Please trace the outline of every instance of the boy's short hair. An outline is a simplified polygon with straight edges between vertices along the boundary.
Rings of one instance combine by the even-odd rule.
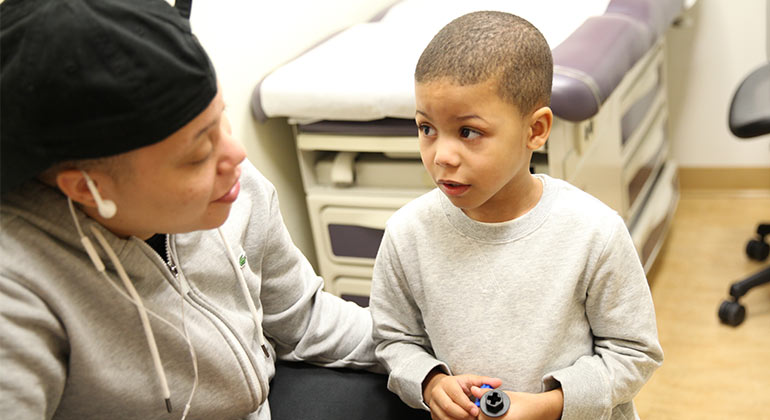
[[[499,83],[499,94],[502,99],[518,107],[523,116],[539,107],[549,106],[553,74],[553,60],[551,50],[541,32],[525,19],[509,13],[494,11],[480,11],[467,14],[455,19],[440,30],[426,47],[418,61],[415,72],[415,81],[420,84],[447,78],[461,86],[481,83],[496,77]]]

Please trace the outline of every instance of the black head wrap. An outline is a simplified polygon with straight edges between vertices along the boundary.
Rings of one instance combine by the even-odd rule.
[[[187,10],[177,10],[163,0],[6,0],[0,4],[0,189],[5,194],[53,165],[62,161],[106,157],[159,142],[181,128],[204,110],[218,92],[215,71],[207,55],[191,31],[188,19],[190,2],[186,0]]]

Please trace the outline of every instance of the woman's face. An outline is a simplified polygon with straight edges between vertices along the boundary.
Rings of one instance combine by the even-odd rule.
[[[135,236],[145,239],[157,233],[180,233],[215,228],[224,223],[240,189],[240,164],[246,157],[243,147],[232,136],[229,124],[224,113],[224,104],[220,91],[205,110],[181,129],[162,141],[121,155],[118,170],[109,171],[89,170],[89,174],[96,181],[103,198],[113,200],[117,206],[117,213],[110,219],[100,218],[93,208],[86,208],[86,212],[118,236]]]

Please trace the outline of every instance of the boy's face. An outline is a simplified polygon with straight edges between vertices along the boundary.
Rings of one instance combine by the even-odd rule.
[[[224,103],[219,92],[206,109],[181,129],[162,141],[127,153],[119,158],[126,160],[121,165],[122,173],[112,178],[106,171],[88,171],[100,187],[103,197],[115,201],[118,213],[111,219],[100,219],[97,214],[91,214],[110,230],[121,236],[133,235],[145,239],[156,233],[178,233],[218,227],[227,219],[231,206],[239,192],[240,163],[245,159],[245,153],[241,145],[232,137],[229,123],[223,113]]]
[[[434,181],[445,195],[471,218],[485,222],[498,222],[512,219],[529,210],[540,198],[539,182],[530,175],[529,166],[532,151],[543,145],[550,131],[552,115],[549,108],[542,108],[523,118],[517,107],[500,99],[495,79],[473,85],[461,86],[445,79],[415,85],[416,107],[416,120],[419,130],[420,153],[424,165]]]

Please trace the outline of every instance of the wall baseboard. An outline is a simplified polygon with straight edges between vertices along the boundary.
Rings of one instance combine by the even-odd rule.
[[[770,167],[721,167],[717,168],[701,167],[680,167],[678,171],[680,186],[681,190],[723,190],[727,189],[736,190],[742,190],[746,189],[755,190],[770,190]]]

